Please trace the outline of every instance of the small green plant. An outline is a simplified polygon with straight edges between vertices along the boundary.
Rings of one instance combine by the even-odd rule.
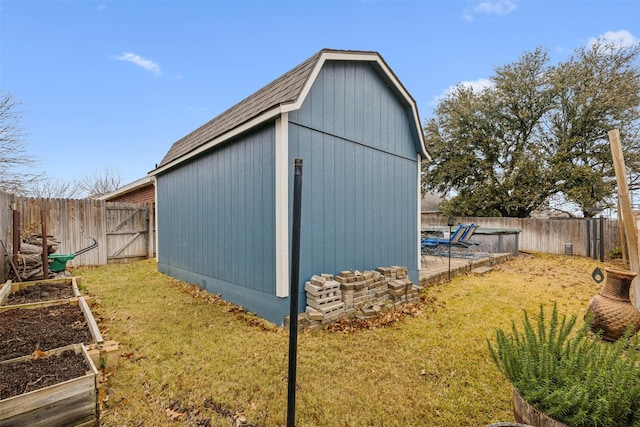
[[[610,250],[608,254],[610,260],[611,259],[621,259],[622,257],[622,249],[619,247],[615,247]]]
[[[496,330],[495,342],[488,341],[490,355],[499,369],[522,395],[527,402],[549,416],[570,426],[640,426],[640,355],[637,338],[631,338],[630,333],[614,343],[607,343],[589,333],[589,319],[576,331],[576,315],[568,318],[564,315],[559,317],[555,303],[551,315],[547,320],[542,305],[535,323],[524,310],[523,329],[519,331],[513,321],[510,336],[501,329]]]

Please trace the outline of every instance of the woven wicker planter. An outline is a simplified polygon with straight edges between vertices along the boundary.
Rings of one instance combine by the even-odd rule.
[[[604,340],[614,341],[622,337],[628,328],[632,328],[633,333],[640,331],[640,311],[637,310],[630,301],[629,294],[632,280],[638,275],[635,272],[610,268],[606,268],[607,275],[605,285],[600,294],[593,297],[588,305],[587,311],[593,314],[592,329],[596,332],[602,331],[602,336]]]

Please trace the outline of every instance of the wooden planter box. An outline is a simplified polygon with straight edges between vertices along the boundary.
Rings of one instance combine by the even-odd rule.
[[[514,417],[517,423],[524,423],[525,425],[537,427],[567,427],[567,425],[549,417],[534,407],[527,403],[517,389],[513,388]]]
[[[5,310],[19,306],[24,306],[32,304],[36,304],[36,306],[54,305],[60,303],[68,302],[81,296],[78,286],[80,279],[75,277],[69,277],[67,278],[42,280],[23,282],[13,282],[10,280],[4,283],[0,289],[0,310]],[[26,288],[43,284],[61,284],[59,283],[67,284],[72,287],[73,297],[69,298],[35,302],[27,304],[2,305],[8,298],[13,293]]]
[[[82,312],[86,320],[89,331],[93,339],[91,343],[87,343],[87,348],[90,356],[97,367],[107,370],[111,370],[115,368],[117,364],[119,355],[119,346],[117,342],[111,340],[105,341],[100,332],[94,317],[87,302],[88,297],[81,295],[78,288],[81,279],[77,277],[70,277],[66,278],[42,280],[26,282],[17,282],[6,281],[0,289],[0,312],[15,309],[30,309],[65,304],[69,304],[73,306],[79,305]],[[1,305],[10,294],[31,286],[36,286],[44,283],[65,283],[72,286],[74,297],[71,298],[3,306]]]
[[[86,362],[86,373],[82,376],[20,395],[11,397],[0,401],[0,427],[11,426],[45,426],[49,427],[62,426],[93,426],[98,424],[97,401],[97,382],[98,372],[87,352],[86,347],[82,344],[75,344],[48,351],[49,355],[42,359],[54,358],[66,350],[72,350],[77,354],[82,354]],[[0,364],[7,364],[30,360],[31,355],[5,361]]]
[[[104,341],[85,297],[75,298],[51,301],[46,301],[35,303],[15,305],[5,306],[0,306],[0,312],[17,309],[27,310],[60,305],[68,304],[72,306],[79,306],[81,311],[83,314],[87,323],[87,326],[94,342],[100,344]]]

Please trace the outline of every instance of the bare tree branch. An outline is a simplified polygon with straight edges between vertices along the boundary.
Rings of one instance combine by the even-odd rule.
[[[76,186],[79,192],[85,194],[89,197],[97,197],[115,190],[121,186],[121,180],[120,176],[107,167],[102,172],[96,171],[93,176],[87,176],[77,181],[76,182]]]
[[[12,94],[4,92],[0,89],[0,189],[13,193],[18,194],[24,193],[27,188],[39,179],[39,175],[26,171],[35,165],[36,159],[27,153],[25,138],[25,134],[20,124],[22,113],[17,109],[22,105],[20,101],[15,99]]]

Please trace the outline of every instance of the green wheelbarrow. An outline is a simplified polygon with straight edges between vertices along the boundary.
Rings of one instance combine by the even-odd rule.
[[[49,263],[49,270],[56,273],[64,271],[66,268],[66,263],[74,258],[79,255],[87,252],[98,247],[98,242],[94,238],[90,237],[94,242],[92,245],[82,249],[76,252],[68,254],[52,254],[48,255]]]

